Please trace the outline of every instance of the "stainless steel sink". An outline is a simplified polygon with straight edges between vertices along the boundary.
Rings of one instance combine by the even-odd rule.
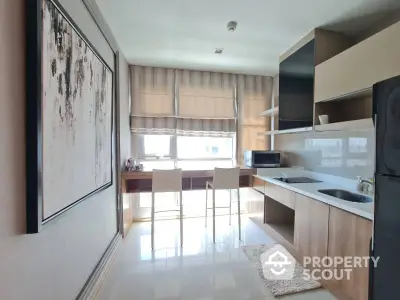
[[[345,190],[335,189],[325,189],[323,190],[318,190],[318,192],[334,197],[344,200],[352,202],[364,203],[368,203],[373,201],[371,197],[354,193]]]

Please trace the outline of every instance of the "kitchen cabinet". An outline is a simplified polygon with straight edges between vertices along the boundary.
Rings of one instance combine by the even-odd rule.
[[[295,211],[295,216],[294,245],[299,254],[300,257],[309,256],[322,258],[327,256],[328,250],[329,213],[330,209],[329,205],[323,203],[299,194],[296,194]]]
[[[363,218],[337,208],[331,206],[330,211],[329,226],[328,257],[365,257],[369,256],[369,244],[372,233],[372,221]],[[340,299],[363,300],[368,300],[368,288],[369,272],[368,268],[362,267],[357,267],[352,270],[350,274],[350,280],[332,280],[325,282],[326,287]],[[339,269],[345,268],[342,264]]]
[[[286,206],[292,209],[294,209],[295,205],[295,195],[296,193],[284,188],[277,185],[266,182],[265,185],[265,195]]]
[[[264,203],[264,221],[258,223],[269,235],[283,245],[302,265],[304,256],[324,258],[328,256],[332,258],[339,257],[369,257],[369,244],[372,233],[372,221],[366,219],[343,210],[269,182],[264,181],[265,198]],[[369,271],[368,267],[356,267],[351,270],[350,280],[320,280],[321,284],[340,300],[368,300],[368,287]],[[340,265],[335,272],[339,274],[345,265]],[[262,182],[254,184],[262,187]],[[309,264],[306,269],[313,269]]]
[[[253,183],[252,185],[253,189],[254,189],[262,193],[263,195],[265,192],[265,181],[257,177],[253,176]]]
[[[399,75],[400,75],[400,62],[398,55],[400,51],[400,21],[365,40],[344,51],[315,67],[315,77],[314,102],[326,101],[337,98],[366,89],[371,88],[374,83]]]

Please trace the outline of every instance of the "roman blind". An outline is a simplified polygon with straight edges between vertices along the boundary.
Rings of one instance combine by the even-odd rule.
[[[175,115],[174,110],[174,69],[157,68],[149,67],[131,66],[132,94],[131,116],[162,117],[170,117]]]
[[[235,87],[236,79],[235,74],[185,70],[177,70],[176,76],[177,84],[177,104],[177,114],[178,118],[177,127],[178,134],[183,135],[222,136],[227,136],[234,135],[236,131]]]
[[[178,113],[180,117],[185,118],[212,119],[235,119],[234,97],[235,75],[224,73],[208,72],[184,70],[178,70],[177,73],[179,97]]]
[[[135,66],[131,66],[131,133],[148,134],[168,134],[208,136],[233,136],[236,131],[235,92],[236,77],[232,74],[183,70]]]
[[[270,148],[270,138],[259,134],[258,133],[270,130],[270,118],[260,116],[261,112],[271,107],[272,95],[272,78],[264,76],[242,75],[238,75],[238,82],[237,93],[239,110],[238,108],[238,129],[237,158],[238,162],[242,162],[243,158],[243,151],[247,149],[256,150],[265,150]]]
[[[176,130],[175,107],[175,88],[174,69],[136,66],[131,66],[131,130],[133,133],[152,134],[174,134]]]

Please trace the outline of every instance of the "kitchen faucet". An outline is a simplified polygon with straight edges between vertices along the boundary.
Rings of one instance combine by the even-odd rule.
[[[284,172],[280,172],[280,173],[282,176],[282,178],[288,179],[288,177]]]
[[[358,181],[357,184],[357,189],[359,192],[373,194],[374,192],[374,183],[373,179],[365,179],[361,176],[357,176]],[[367,188],[365,188],[365,185],[367,185]],[[370,186],[370,190],[369,188]]]

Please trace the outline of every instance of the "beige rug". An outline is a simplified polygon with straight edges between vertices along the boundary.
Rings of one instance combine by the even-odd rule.
[[[245,254],[248,259],[252,262],[253,266],[258,272],[260,277],[264,283],[265,287],[275,296],[281,296],[296,293],[303,292],[309,290],[316,289],[321,287],[320,283],[312,279],[308,281],[304,279],[303,271],[305,270],[303,268],[296,260],[294,270],[294,275],[292,279],[288,280],[270,280],[266,279],[264,275],[263,268],[261,260],[261,255],[272,248],[278,245],[276,244],[271,244],[267,245],[259,245],[243,246],[241,247]]]

